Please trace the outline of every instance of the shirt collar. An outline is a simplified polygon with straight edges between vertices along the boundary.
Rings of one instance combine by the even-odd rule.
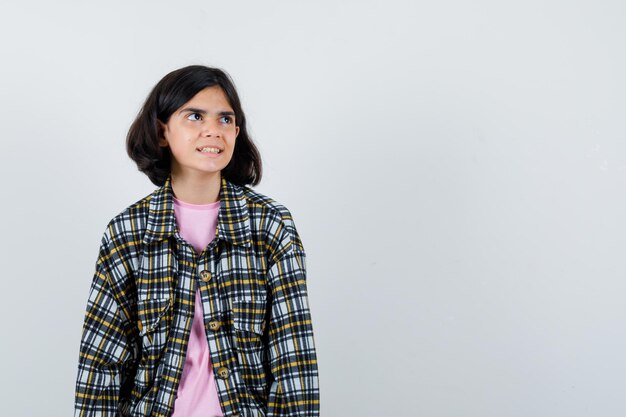
[[[247,202],[243,191],[241,187],[227,180],[222,175],[219,195],[220,207],[218,214],[215,239],[225,240],[235,245],[241,245],[247,247],[251,246],[251,234],[249,222],[249,212]],[[173,234],[176,228],[176,223],[173,202],[173,193],[171,185],[171,173],[163,185],[154,191],[150,200],[150,204],[147,223],[147,228],[144,238],[144,243],[148,244],[165,239]]]

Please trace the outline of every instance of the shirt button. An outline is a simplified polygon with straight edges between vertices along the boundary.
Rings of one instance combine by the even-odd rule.
[[[206,282],[210,281],[211,277],[211,275],[210,271],[206,270],[202,270],[200,274],[201,274],[202,280]]]
[[[229,374],[229,372],[227,368],[225,367],[220,367],[217,372],[218,377],[219,377],[222,379],[227,379]]]
[[[209,329],[213,331],[218,331],[221,326],[222,323],[220,321],[214,320],[209,322]]]

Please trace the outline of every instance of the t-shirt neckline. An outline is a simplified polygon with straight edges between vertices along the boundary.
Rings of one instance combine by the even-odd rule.
[[[220,200],[215,201],[215,202],[203,204],[196,204],[185,202],[179,199],[174,196],[172,196],[174,204],[181,207],[200,210],[209,210],[217,208],[220,206]]]

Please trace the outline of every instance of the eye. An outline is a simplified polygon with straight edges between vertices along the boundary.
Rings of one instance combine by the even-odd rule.
[[[192,113],[186,118],[188,119],[193,116],[197,116],[200,118],[196,119],[189,119],[192,120],[196,121],[201,119],[201,115],[199,113],[195,112],[193,113]]]
[[[231,123],[232,123],[233,118],[230,116],[223,116],[222,119],[226,121],[226,123],[230,124]]]

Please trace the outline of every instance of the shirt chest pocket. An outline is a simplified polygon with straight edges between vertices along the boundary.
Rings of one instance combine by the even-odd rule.
[[[159,359],[165,347],[172,319],[171,298],[150,298],[148,299],[139,299],[137,302],[138,324],[139,335],[142,341],[142,352],[145,360],[151,362]]]
[[[249,353],[259,353],[263,350],[262,339],[265,329],[266,299],[234,299],[232,302],[233,326],[234,334],[234,348],[240,352]]]

